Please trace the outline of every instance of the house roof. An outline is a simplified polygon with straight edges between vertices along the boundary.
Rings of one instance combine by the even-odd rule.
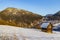
[[[41,27],[43,28],[47,28],[47,26],[51,23],[42,23]]]

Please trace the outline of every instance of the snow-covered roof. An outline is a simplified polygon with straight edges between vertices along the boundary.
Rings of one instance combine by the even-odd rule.
[[[48,23],[42,23],[41,27],[44,28],[48,28],[46,27],[50,24]]]

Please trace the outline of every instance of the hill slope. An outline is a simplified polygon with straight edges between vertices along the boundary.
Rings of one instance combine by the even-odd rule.
[[[7,25],[5,24],[10,25],[12,25],[22,27],[30,27],[30,28],[37,24],[39,23],[37,22],[40,22],[42,18],[42,16],[40,15],[38,15],[34,13],[21,9],[14,8],[8,7],[10,8],[7,8],[4,10],[0,12],[0,24],[2,24]]]
[[[47,18],[47,20],[60,20],[60,11],[59,11],[54,14],[46,16]]]

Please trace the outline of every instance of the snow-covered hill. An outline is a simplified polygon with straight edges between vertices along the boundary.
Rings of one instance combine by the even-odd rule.
[[[53,31],[53,33],[51,34],[40,31],[42,30],[34,29],[22,28],[11,26],[4,25],[0,25],[0,40],[60,40],[60,32]]]

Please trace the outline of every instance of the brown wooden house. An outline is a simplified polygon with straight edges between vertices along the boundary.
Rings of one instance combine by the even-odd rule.
[[[41,30],[45,32],[52,33],[52,31],[53,25],[51,23],[45,22],[47,23],[42,23],[41,27],[40,25]]]
[[[39,24],[34,26],[33,28],[40,29],[41,29],[41,31],[45,32],[52,33],[53,25],[51,23],[47,22],[44,22]]]

